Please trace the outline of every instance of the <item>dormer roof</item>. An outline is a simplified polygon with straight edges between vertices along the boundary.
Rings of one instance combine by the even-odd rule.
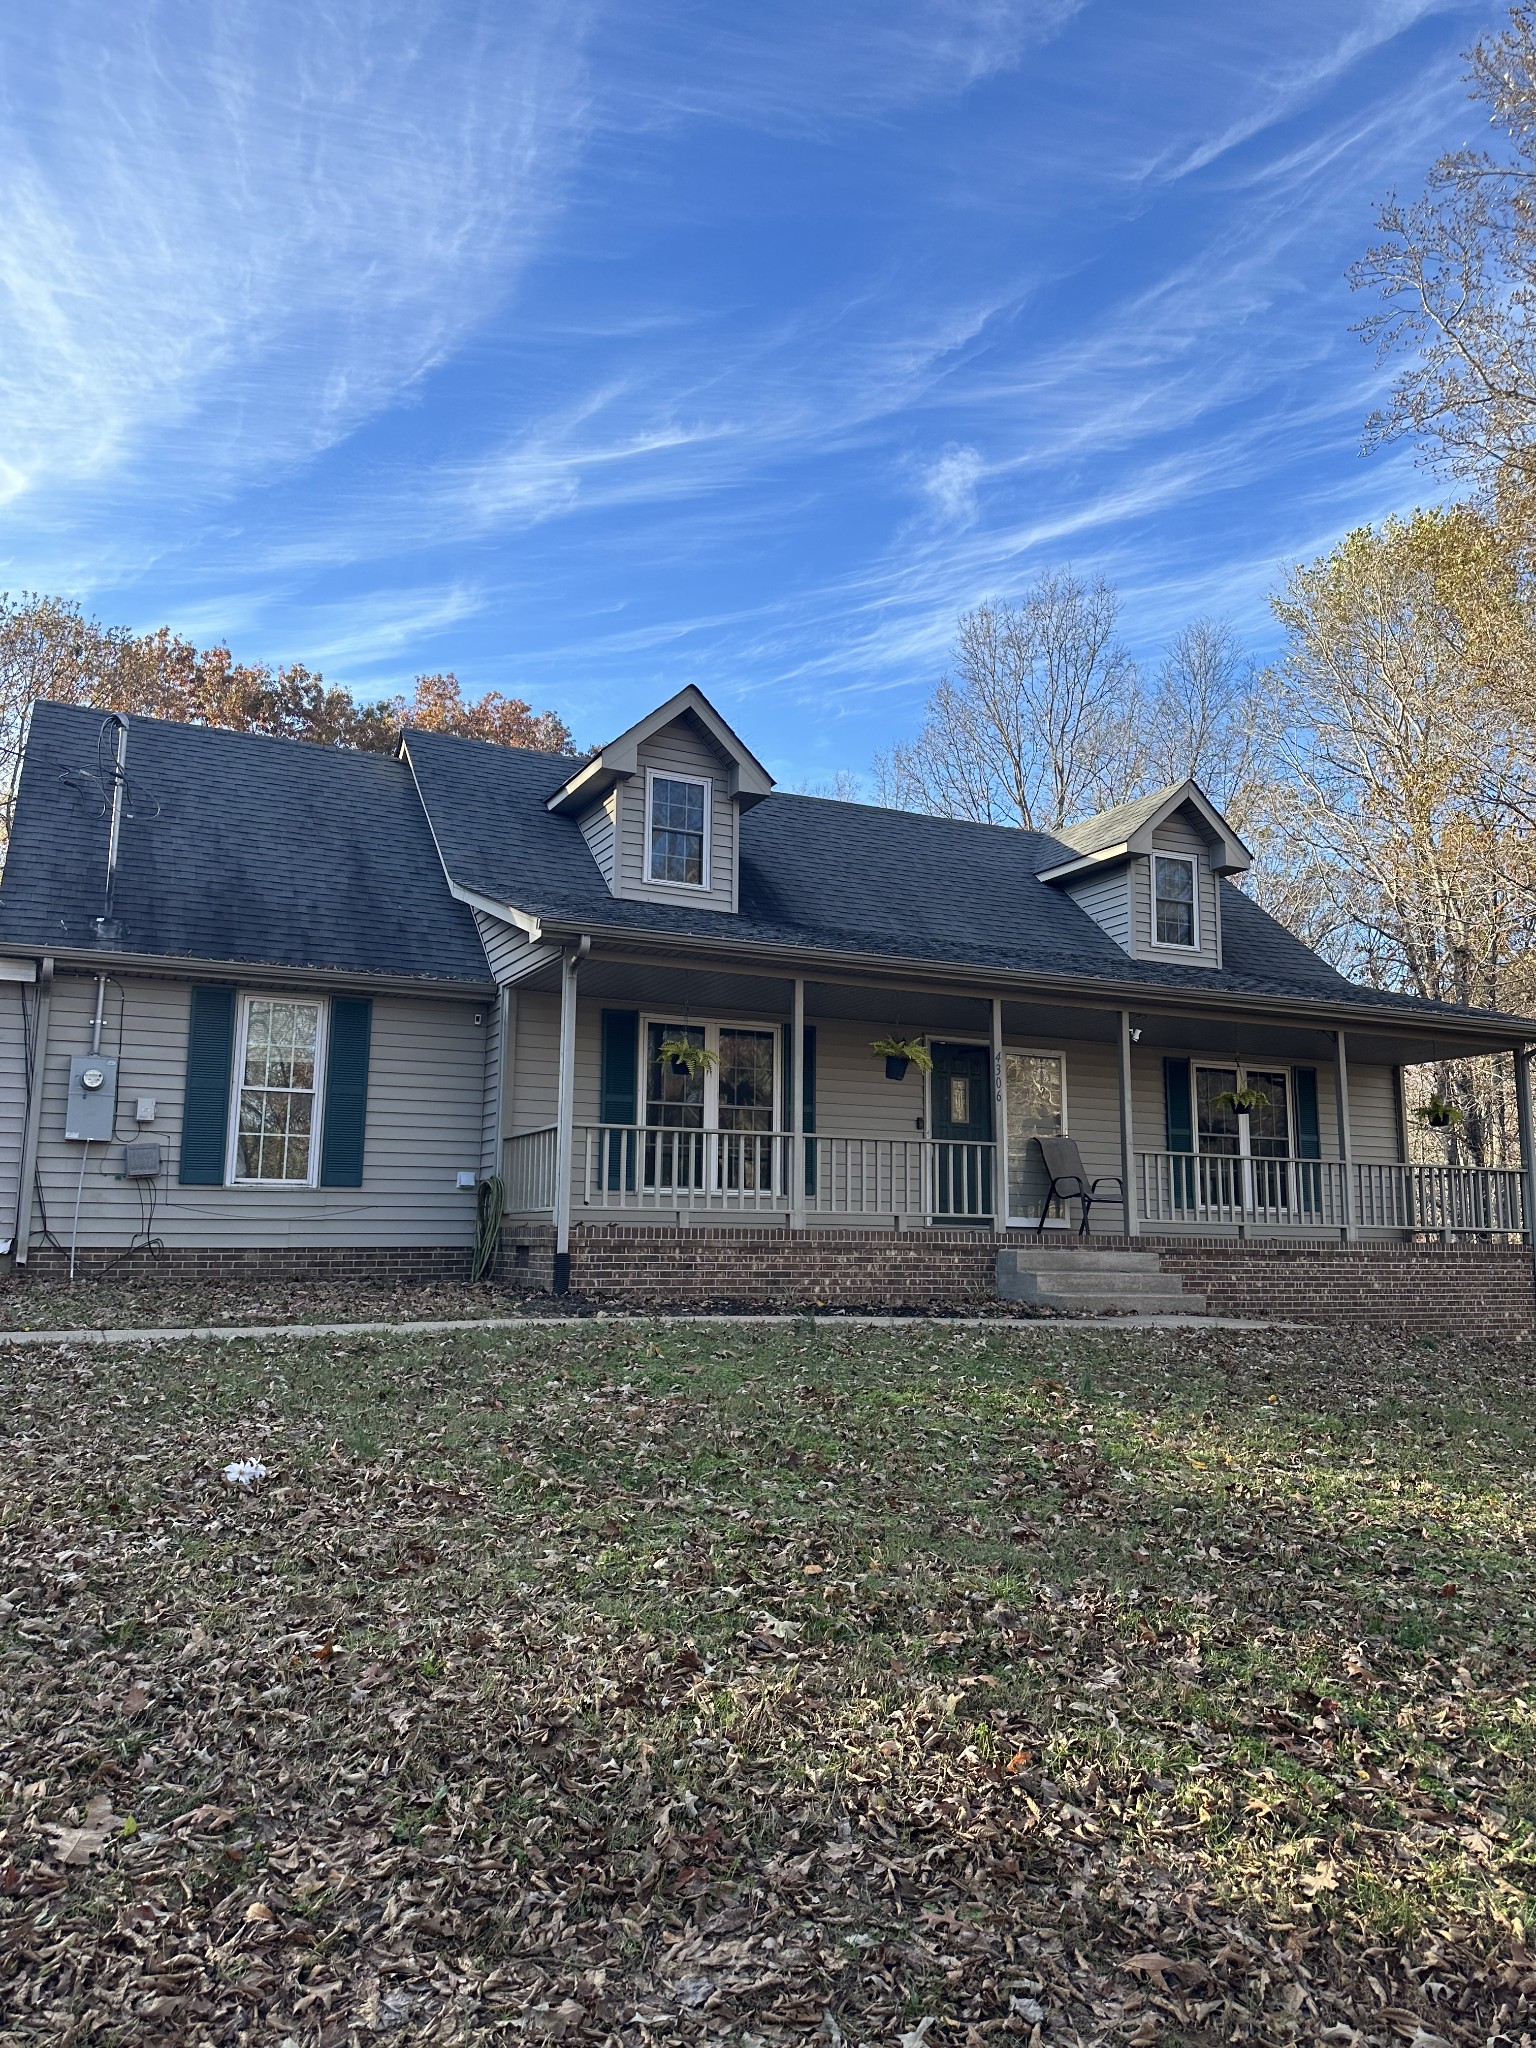
[[[601,799],[614,784],[639,773],[638,750],[652,735],[681,720],[702,731],[729,765],[728,792],[743,810],[767,797],[774,788],[773,779],[696,686],[690,684],[584,761],[545,803],[552,812],[581,813]]]
[[[1187,780],[1109,809],[1078,823],[1056,829],[1052,836],[1073,850],[1076,857],[1037,871],[1042,882],[1062,882],[1152,851],[1154,835],[1164,823],[1177,814],[1185,816],[1212,849],[1211,868],[1216,874],[1228,876],[1244,872],[1251,866],[1251,853],[1193,779]]]

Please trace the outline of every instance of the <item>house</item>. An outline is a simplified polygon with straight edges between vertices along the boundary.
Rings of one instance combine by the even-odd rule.
[[[1525,1174],[1408,1164],[1401,1068],[1434,1058],[1515,1050],[1524,1123],[1534,1022],[1352,986],[1238,887],[1249,853],[1192,781],[1046,835],[783,793],[704,695],[688,687],[589,757],[574,759],[410,730],[395,759],[41,703],[33,711],[0,905],[0,1220],[17,1267],[92,1271],[152,1257],[175,1273],[464,1274],[484,1180],[504,1183],[503,1269],[561,1289],[788,1300],[969,1298],[988,1287],[999,1247],[1077,1247],[1077,1205],[1051,1205],[1039,1139],[1070,1134],[1093,1176],[1119,1176],[1124,1196],[1095,1203],[1087,1247],[1147,1250],[1226,1304],[1465,1317],[1470,1302],[1511,1328],[1529,1319]],[[871,1048],[921,1040],[932,1070]]]

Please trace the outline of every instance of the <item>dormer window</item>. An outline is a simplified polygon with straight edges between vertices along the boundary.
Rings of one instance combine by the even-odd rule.
[[[711,783],[708,779],[651,773],[648,777],[648,880],[704,888],[709,888],[708,856]]]
[[[1156,854],[1153,861],[1153,877],[1155,943],[1161,947],[1174,947],[1195,950],[1199,947],[1196,863],[1193,857]]]

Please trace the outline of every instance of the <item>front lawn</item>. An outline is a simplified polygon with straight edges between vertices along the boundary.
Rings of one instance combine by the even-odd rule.
[[[0,2042],[81,2044],[549,2041],[776,2043],[1518,2043],[1536,2026],[1532,1644],[1533,1351],[1288,1333],[1091,1334],[1063,1325],[862,1329],[808,1321],[786,1328],[609,1324],[406,1338],[25,1352],[0,1363]],[[269,1468],[248,1490],[221,1475],[247,1457]]]

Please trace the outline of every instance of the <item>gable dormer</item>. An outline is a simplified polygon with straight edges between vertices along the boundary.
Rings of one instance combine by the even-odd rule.
[[[1241,840],[1193,781],[1186,781],[1059,830],[1055,835],[1073,856],[1039,872],[1041,880],[1061,887],[1133,958],[1218,968],[1222,965],[1219,879],[1246,871],[1252,860]]]
[[[773,780],[696,687],[690,685],[588,759],[548,801],[547,808],[574,818],[611,893],[617,897],[734,912],[739,902],[739,813],[771,793]]]

